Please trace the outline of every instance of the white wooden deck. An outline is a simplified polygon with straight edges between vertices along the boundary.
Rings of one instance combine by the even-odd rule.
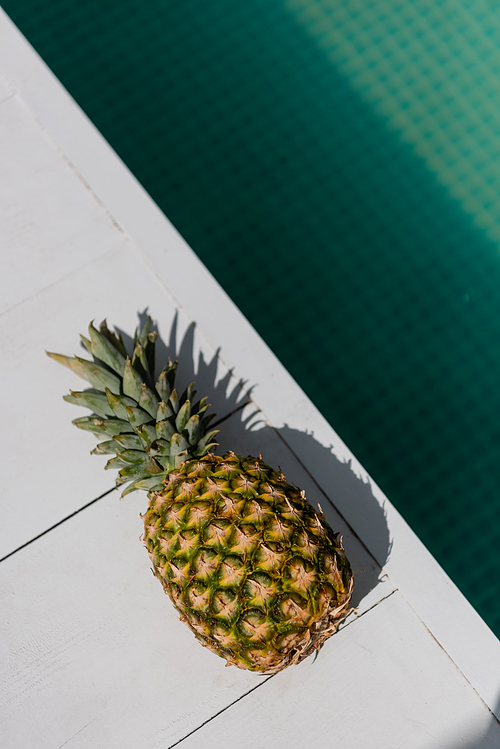
[[[500,712],[500,644],[295,383],[4,14],[0,10],[0,321],[2,398],[0,532],[0,745],[6,749],[97,749],[251,747],[328,749],[335,746],[365,749],[500,748]],[[240,398],[237,381],[244,379],[255,403],[224,423],[221,447],[262,454],[268,462],[282,467],[288,478],[305,488],[310,502],[321,504],[333,528],[341,532],[356,575],[356,611],[316,657],[271,678],[225,668],[223,661],[200,647],[177,616],[149,569],[149,560],[138,540],[146,495],[134,494],[120,501],[101,459],[88,455],[95,439],[71,426],[70,419],[84,412],[63,402],[61,396],[79,381],[45,357],[44,349],[77,353],[79,336],[92,318],[104,318],[130,335],[147,307],[171,352],[181,349],[181,378],[194,374],[220,415],[230,412]]]

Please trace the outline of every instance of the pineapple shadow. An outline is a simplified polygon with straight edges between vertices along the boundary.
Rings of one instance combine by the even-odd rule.
[[[500,716],[500,696],[499,694],[494,710],[490,710],[485,704],[483,709],[489,713],[484,715],[484,729],[477,728],[477,734],[459,745],[467,749],[498,749],[499,745],[499,728],[500,720],[495,716]],[[455,749],[461,741],[460,730],[459,725],[456,737],[448,743],[441,743],[439,746],[443,749]]]
[[[352,604],[355,609],[376,586],[384,575],[383,568],[390,554],[391,544],[384,509],[374,496],[370,484],[366,483],[355,474],[350,463],[343,462],[328,448],[316,440],[313,434],[305,433],[288,426],[274,428],[266,422],[252,399],[252,392],[258,388],[258,384],[249,384],[236,378],[224,365],[217,350],[208,362],[197,347],[195,323],[191,323],[183,334],[179,335],[179,322],[177,312],[171,323],[168,337],[163,338],[156,323],[153,328],[159,333],[156,345],[156,375],[170,359],[179,361],[176,380],[180,393],[192,382],[196,384],[197,398],[207,396],[211,406],[210,411],[216,414],[212,426],[221,430],[216,438],[219,443],[218,453],[222,454],[231,449],[239,454],[262,455],[265,461],[275,467],[281,466],[288,480],[301,486],[312,503],[315,497],[333,529],[344,533],[344,545],[355,574],[355,583]],[[340,529],[338,515],[335,506],[335,495],[349,501],[356,531],[344,518]],[[133,339],[118,327],[128,351],[132,351]],[[147,309],[137,314],[142,325],[149,313]],[[297,460],[303,470],[297,468]],[[361,543],[355,543],[354,536]]]

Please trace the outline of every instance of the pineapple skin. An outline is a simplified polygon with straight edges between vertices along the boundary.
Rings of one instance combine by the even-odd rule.
[[[353,585],[352,571],[342,546],[342,539],[332,531],[325,518],[306,501],[304,492],[287,482],[285,477],[257,458],[229,453],[223,457],[211,455],[188,461],[169,473],[161,490],[151,492],[149,506],[144,516],[144,543],[151,559],[153,570],[180,616],[203,645],[226,660],[226,664],[266,674],[273,674],[302,660],[320,647],[348,614]]]

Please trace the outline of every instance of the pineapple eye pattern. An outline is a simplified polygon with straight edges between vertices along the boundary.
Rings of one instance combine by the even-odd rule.
[[[203,644],[237,667],[271,674],[299,661],[320,647],[348,613],[353,584],[352,573],[341,544],[326,523],[301,496],[298,490],[258,459],[231,455],[223,457],[212,455],[184,464],[176,477],[160,492],[152,497],[145,517],[145,542],[153,562],[153,569],[185,622]],[[231,460],[231,478],[218,484],[215,493],[212,476],[220,472],[226,458]],[[157,529],[172,526],[171,513],[182,520],[175,535],[166,542]],[[246,465],[259,466],[259,480],[245,478]],[[242,502],[238,489],[247,491],[251,483],[252,495]],[[193,553],[186,566],[186,546]],[[214,494],[212,503],[205,501],[209,493]],[[234,513],[235,503],[240,504],[240,513]],[[176,572],[164,573],[164,566]],[[295,502],[290,513],[287,503]],[[185,488],[189,483],[196,491]]]

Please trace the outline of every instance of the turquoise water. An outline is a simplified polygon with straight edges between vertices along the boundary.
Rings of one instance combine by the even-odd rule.
[[[226,0],[90,2],[71,0],[5,0],[2,5],[385,492],[494,631],[500,636],[500,597],[495,573],[500,564],[500,189],[499,27],[492,11],[482,2],[365,3],[316,0],[230,2]]]

